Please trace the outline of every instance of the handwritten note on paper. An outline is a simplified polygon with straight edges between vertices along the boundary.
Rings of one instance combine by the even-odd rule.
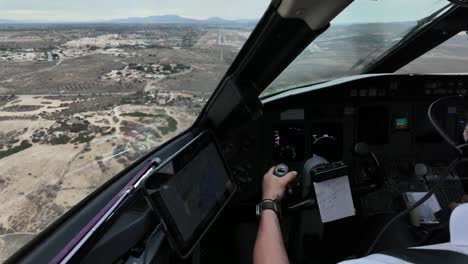
[[[355,215],[355,209],[353,204],[350,186],[348,176],[344,176],[338,178],[316,183],[314,181],[314,186],[318,205],[321,217],[322,223],[328,222]]]
[[[426,224],[439,223],[438,219],[436,218],[435,213],[441,210],[441,207],[435,195],[434,194],[422,204],[413,210],[412,211],[412,216],[416,218],[413,223],[417,226],[422,223]],[[404,198],[407,203],[408,208],[414,204],[427,194],[427,192],[407,192],[404,194]]]

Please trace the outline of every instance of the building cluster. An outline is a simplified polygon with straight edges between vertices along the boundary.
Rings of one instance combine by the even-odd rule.
[[[17,62],[22,62],[41,61],[46,61],[47,59],[47,54],[43,52],[39,51],[35,51],[34,49],[25,49],[23,50],[18,51],[4,50],[0,50],[0,61]]]
[[[163,79],[170,75],[184,73],[189,72],[192,70],[191,66],[183,64],[163,64],[152,63],[148,64],[130,64],[122,70],[113,70],[105,74],[100,78],[104,80],[121,81],[133,81],[145,79],[148,80],[158,80]]]
[[[144,46],[148,44],[146,40],[141,38],[141,36],[137,35],[128,35],[122,36],[118,34],[104,34],[106,35],[101,35],[94,37],[86,37],[73,40],[67,42],[62,46],[69,48],[78,48],[80,49],[94,47],[97,49],[102,48],[102,49],[107,48],[114,48],[124,46]]]

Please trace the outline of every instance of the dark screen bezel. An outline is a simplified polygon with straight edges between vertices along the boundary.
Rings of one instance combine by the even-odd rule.
[[[210,210],[204,220],[199,225],[187,240],[183,239],[182,235],[179,230],[175,221],[164,202],[159,192],[150,191],[155,187],[150,186],[151,176],[146,179],[143,185],[143,189],[147,200],[150,205],[157,213],[160,217],[172,247],[183,259],[190,255],[190,254],[206,232],[219,215],[220,213],[236,192],[237,188],[233,180],[232,175],[223,156],[218,144],[212,132],[208,130],[206,130],[199,135],[169,158],[157,167],[156,172],[170,162],[187,151],[190,151],[192,146],[196,146],[196,144],[203,144],[202,147],[197,148],[198,153],[211,143],[213,143],[227,174],[230,188],[227,188],[222,199],[216,202],[215,206]]]

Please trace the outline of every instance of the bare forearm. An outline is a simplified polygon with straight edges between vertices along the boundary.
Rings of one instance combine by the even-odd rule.
[[[254,264],[262,264],[266,263],[271,264],[285,264],[289,263],[286,251],[284,246],[279,223],[278,219],[275,212],[271,210],[265,210],[261,212],[260,222],[254,249]]]

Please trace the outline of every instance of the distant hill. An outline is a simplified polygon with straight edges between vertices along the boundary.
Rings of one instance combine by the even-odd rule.
[[[123,24],[183,24],[218,25],[240,25],[255,24],[259,21],[252,19],[247,19],[229,20],[217,17],[213,17],[206,19],[196,19],[188,18],[177,15],[162,15],[160,16],[136,17],[123,18],[119,19],[104,20],[88,21],[65,21],[61,22],[57,21],[31,20],[14,20],[0,19],[0,24],[78,24],[93,24],[97,23],[110,24],[114,23]]]
[[[183,17],[176,15],[163,15],[159,16],[139,17],[134,17],[122,19],[116,19],[112,20],[104,21],[104,23],[137,23],[160,24],[227,24],[252,24],[257,22],[257,20],[249,19],[229,20],[217,17],[213,17],[206,19],[195,19]]]
[[[116,19],[104,21],[101,22],[108,23],[151,23],[172,24],[186,24],[199,22],[195,19],[186,18],[176,15],[163,15],[161,16],[137,17],[132,17],[120,19]]]

